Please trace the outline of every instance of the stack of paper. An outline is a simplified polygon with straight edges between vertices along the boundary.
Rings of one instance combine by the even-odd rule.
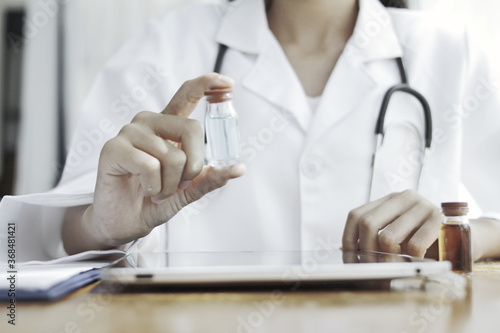
[[[115,255],[124,256],[125,252],[118,250],[112,250],[108,251],[91,251],[60,259],[46,262],[29,262],[15,265],[0,264],[0,271],[5,277],[0,279],[0,301],[5,301],[13,303],[24,300],[55,300],[99,279],[100,275],[99,269],[109,265],[111,261],[96,261],[95,257]],[[94,261],[82,261],[90,258],[94,258]]]

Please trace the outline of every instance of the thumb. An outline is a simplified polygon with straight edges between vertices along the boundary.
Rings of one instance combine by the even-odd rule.
[[[221,169],[210,167],[204,167],[202,171],[185,190],[185,196],[188,204],[200,199],[206,194],[223,186],[231,179],[240,177],[246,173],[246,166],[240,162],[240,164],[234,165],[226,169]]]

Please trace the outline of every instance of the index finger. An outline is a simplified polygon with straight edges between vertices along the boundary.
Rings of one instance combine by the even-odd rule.
[[[358,250],[358,242],[360,234],[359,225],[359,220],[367,213],[377,207],[385,201],[389,199],[392,194],[390,194],[385,196],[374,201],[370,202],[350,211],[347,218],[342,239],[342,246],[343,250]]]
[[[204,95],[205,91],[215,88],[230,88],[234,85],[234,81],[232,79],[217,73],[210,73],[191,80],[187,81],[181,86],[167,106],[161,113],[186,117],[190,115],[200,100]]]

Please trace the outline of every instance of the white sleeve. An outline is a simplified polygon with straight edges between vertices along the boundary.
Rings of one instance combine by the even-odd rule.
[[[60,195],[45,193],[30,195],[13,197],[5,196],[0,204],[0,216],[2,216],[2,230],[0,233],[0,243],[3,249],[7,249],[8,235],[13,237],[15,259],[17,263],[36,260],[44,261],[65,256],[67,255],[62,244],[61,233],[61,225],[67,207],[88,204],[92,201],[92,193],[84,194],[64,194]],[[0,262],[6,262],[8,251],[0,251]]]
[[[465,186],[474,198],[482,211],[482,216],[500,219],[500,77],[498,69],[493,69],[485,53],[481,52],[477,47],[470,45],[468,40],[468,75],[465,85],[464,93],[458,106],[460,115],[463,121],[463,139],[462,174],[462,180]]]

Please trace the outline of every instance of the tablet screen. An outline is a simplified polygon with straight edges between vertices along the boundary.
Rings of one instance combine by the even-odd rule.
[[[315,264],[316,265],[339,265],[359,263],[406,262],[417,262],[432,261],[413,257],[406,255],[367,251],[351,251],[331,250],[329,251],[283,251],[249,252],[169,252],[147,253],[134,252],[129,254],[123,264],[129,267],[194,267],[233,266],[270,266]]]
[[[249,252],[145,253],[131,253],[110,268],[103,270],[102,277],[104,281],[117,281],[127,284],[184,285],[195,285],[216,286],[269,284],[282,285],[297,281],[304,283],[312,283],[342,281],[360,281],[377,280],[443,273],[450,270],[450,263],[416,258],[410,256],[366,251],[351,251],[331,250],[329,251],[283,251]]]

